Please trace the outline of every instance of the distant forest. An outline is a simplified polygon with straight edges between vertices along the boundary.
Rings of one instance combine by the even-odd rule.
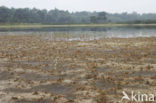
[[[35,9],[23,8],[17,9],[13,8],[9,8],[2,6],[0,8],[0,23],[8,23],[12,24],[17,23],[32,23],[51,24],[81,24],[100,23],[156,23],[156,14],[153,13],[139,14],[135,12],[131,13],[123,12],[125,13],[113,13],[115,14],[104,12],[88,12],[84,11],[80,12],[70,12],[56,9],[47,11],[48,10],[41,10],[34,8]]]

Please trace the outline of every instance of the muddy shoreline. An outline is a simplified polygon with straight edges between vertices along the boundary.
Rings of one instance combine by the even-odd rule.
[[[0,38],[0,102],[3,103],[117,103],[121,99],[122,95],[122,91],[130,92],[131,90],[135,91],[139,91],[143,93],[156,93],[154,90],[156,90],[156,37],[140,38],[110,38],[97,40],[85,41],[52,41],[46,40],[39,36],[32,35],[11,35],[13,36],[5,35],[1,35]],[[128,101],[124,101],[124,103],[128,103]]]

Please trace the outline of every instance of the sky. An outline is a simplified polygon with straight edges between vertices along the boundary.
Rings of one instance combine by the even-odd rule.
[[[48,10],[56,8],[62,10],[67,10],[71,12],[80,11],[104,11],[112,13],[130,12],[135,12],[133,11],[140,13],[156,13],[156,0],[0,0],[0,6],[5,6],[11,8],[9,7],[20,8],[24,8],[26,7],[31,8],[46,9]]]

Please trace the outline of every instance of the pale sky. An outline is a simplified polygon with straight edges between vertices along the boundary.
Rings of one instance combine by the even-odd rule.
[[[135,11],[139,13],[156,13],[156,0],[0,0],[0,6],[4,6],[18,8],[23,8],[27,7],[32,8],[34,7],[40,9],[48,9],[48,10],[56,8],[59,9],[63,10],[76,11],[104,11],[113,13],[118,12],[118,13],[125,12],[131,12]]]

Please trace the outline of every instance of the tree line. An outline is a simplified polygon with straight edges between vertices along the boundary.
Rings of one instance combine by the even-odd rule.
[[[81,24],[100,23],[156,23],[156,15],[155,13],[141,14],[135,13],[137,12],[130,13],[124,12],[126,13],[117,13],[111,14],[113,13],[99,12],[89,12],[85,11],[79,12],[72,12],[61,10],[56,9],[52,10],[44,10],[46,9],[40,10],[35,8],[31,9],[27,8],[19,8],[17,9],[13,8],[9,8],[2,6],[0,8],[0,23],[32,23],[51,24]]]

